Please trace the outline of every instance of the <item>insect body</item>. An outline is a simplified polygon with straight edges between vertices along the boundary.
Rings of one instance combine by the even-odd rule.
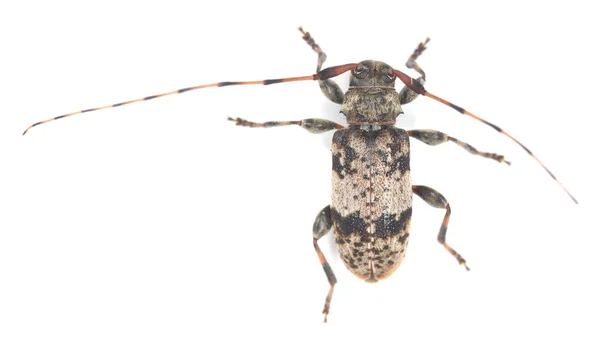
[[[441,132],[433,130],[404,130],[395,127],[396,119],[402,112],[402,105],[409,103],[419,95],[430,97],[486,124],[512,139],[540,164],[577,204],[575,199],[531,151],[505,131],[458,106],[426,91],[424,87],[425,73],[415,61],[425,49],[428,39],[419,45],[408,60],[407,66],[422,75],[416,80],[384,63],[371,60],[321,69],[327,57],[310,35],[300,28],[304,39],[318,55],[317,74],[307,76],[242,82],[224,82],[196,86],[101,107],[83,110],[59,116],[33,124],[25,130],[24,134],[34,126],[70,116],[129,104],[203,88],[237,85],[267,84],[308,80],[317,80],[324,95],[333,102],[340,104],[348,123],[348,127],[323,119],[313,118],[296,121],[277,121],[258,123],[238,118],[227,118],[237,125],[249,127],[269,127],[297,125],[313,133],[319,133],[335,130],[332,147],[332,194],[331,204],[322,209],[316,217],[313,227],[313,244],[330,285],[323,311],[326,321],[336,280],[335,276],[318,244],[318,240],[333,229],[336,243],[341,257],[346,267],[358,277],[369,282],[375,282],[391,275],[403,260],[408,240],[412,211],[412,195],[416,195],[433,207],[446,210],[438,235],[438,242],[462,265],[468,270],[465,259],[446,243],[446,233],[451,211],[449,204],[442,194],[427,186],[412,185],[410,177],[410,137],[431,145],[453,142],[472,154],[510,164],[502,155],[479,151],[469,144]],[[329,79],[351,70],[350,89],[344,93],[338,85]],[[398,77],[405,85],[398,93],[395,88],[395,81]]]
[[[333,227],[336,244],[341,257],[347,268],[358,277],[369,282],[376,282],[389,276],[397,269],[404,257],[408,241],[412,209],[412,198],[413,192],[435,206],[448,209],[438,240],[466,267],[465,260],[445,243],[445,235],[450,209],[443,196],[434,190],[424,186],[412,186],[410,176],[410,135],[422,138],[422,134],[443,137],[442,133],[430,131],[410,132],[394,127],[396,119],[402,112],[401,105],[413,101],[417,94],[405,87],[399,94],[394,87],[396,77],[391,67],[385,63],[370,60],[359,63],[352,72],[349,89],[343,98],[341,110],[349,124],[348,128],[337,130],[333,136],[332,153],[332,204],[324,208],[318,216],[314,226],[314,243],[331,286],[323,311],[326,319],[333,289],[336,280],[316,242]],[[497,160],[503,160],[502,156],[494,155]],[[327,81],[333,87],[333,81]],[[418,50],[414,59],[419,55]]]

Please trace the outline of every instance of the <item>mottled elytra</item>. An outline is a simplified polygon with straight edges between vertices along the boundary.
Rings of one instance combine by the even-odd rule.
[[[388,277],[397,269],[404,257],[409,236],[412,211],[412,198],[415,194],[434,208],[445,209],[445,215],[438,234],[438,242],[463,266],[468,270],[465,259],[446,242],[446,233],[451,212],[450,205],[442,194],[427,186],[412,185],[410,175],[410,137],[432,146],[448,142],[453,142],[472,154],[510,165],[502,155],[480,151],[469,144],[436,130],[405,130],[395,127],[397,117],[403,113],[402,106],[423,95],[446,105],[489,126],[513,140],[541,165],[557,184],[577,203],[575,199],[542,162],[523,144],[501,128],[450,102],[427,91],[424,87],[426,74],[416,60],[425,51],[428,38],[417,46],[405,65],[421,75],[415,79],[383,62],[369,60],[321,69],[327,57],[308,32],[299,28],[305,40],[318,55],[316,74],[297,77],[237,82],[222,82],[195,86],[118,103],[69,113],[32,124],[23,134],[38,125],[75,115],[106,109],[204,88],[240,85],[265,85],[295,81],[316,80],[325,96],[333,102],[341,105],[341,112],[346,118],[348,127],[325,119],[313,118],[296,121],[275,121],[258,123],[238,118],[227,118],[237,125],[256,128],[297,125],[315,134],[335,130],[332,145],[332,189],[331,202],[318,213],[313,226],[313,244],[330,286],[323,309],[325,322],[329,311],[336,278],[318,244],[318,240],[333,228],[335,241],[341,258],[348,269],[358,277],[368,282],[375,282]],[[350,71],[350,87],[345,93],[331,78]],[[395,87],[396,77],[405,85],[398,93]]]

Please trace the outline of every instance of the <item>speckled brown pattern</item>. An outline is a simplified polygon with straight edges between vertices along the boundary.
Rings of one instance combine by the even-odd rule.
[[[372,282],[388,277],[400,264],[404,256],[409,234],[409,229],[412,210],[412,194],[410,176],[408,135],[404,130],[393,127],[384,127],[379,130],[365,130],[352,126],[350,129],[339,130],[334,134],[332,147],[333,165],[331,211],[336,242],[342,259],[347,268],[360,278]]]

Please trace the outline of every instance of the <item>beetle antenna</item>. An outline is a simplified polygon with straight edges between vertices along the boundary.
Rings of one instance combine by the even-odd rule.
[[[93,108],[78,111],[58,116],[52,118],[37,122],[29,126],[23,133],[24,136],[31,128],[36,126],[67,117],[90,112],[113,108],[134,103],[147,101],[153,99],[188,92],[194,90],[213,87],[221,87],[239,85],[266,85],[289,82],[313,80],[325,80],[339,75],[357,67],[357,64],[345,64],[324,69],[316,74],[305,76],[286,78],[271,79],[251,81],[231,82],[221,82],[184,88],[165,93],[153,95],[114,104]]]
[[[499,127],[470,112],[459,106],[433,94],[428,92],[424,87],[411,77],[401,71],[393,70],[394,75],[400,78],[405,85],[415,92],[428,97],[452,108],[460,113],[471,117],[491,127],[500,133],[508,137],[516,143],[522,148],[541,165],[554,181],[567,193],[574,203],[578,204],[578,202],[575,198],[547,167],[542,163],[540,159],[536,156],[523,144],[511,135]]]

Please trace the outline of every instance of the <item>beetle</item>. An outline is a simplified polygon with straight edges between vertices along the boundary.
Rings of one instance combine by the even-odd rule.
[[[296,121],[274,121],[258,123],[239,118],[227,118],[240,126],[258,128],[297,125],[312,133],[320,133],[335,130],[332,143],[332,183],[331,202],[318,213],[313,225],[313,244],[330,286],[323,309],[325,323],[329,312],[334,288],[337,280],[317,241],[333,229],[334,237],[340,256],[348,270],[361,279],[373,283],[389,277],[403,261],[408,241],[412,211],[412,196],[417,195],[432,207],[446,210],[438,235],[437,240],[465,269],[469,270],[464,258],[446,242],[446,233],[451,213],[450,205],[444,196],[433,188],[420,185],[412,185],[410,175],[410,137],[432,146],[448,142],[453,142],[472,154],[511,165],[502,155],[480,151],[469,144],[436,130],[406,130],[395,127],[396,119],[403,113],[402,106],[411,102],[421,95],[429,97],[485,124],[508,137],[526,151],[577,204],[576,199],[540,160],[523,144],[501,128],[458,106],[429,92],[424,87],[426,75],[416,60],[426,49],[429,38],[419,44],[407,61],[406,66],[421,75],[415,79],[383,62],[370,60],[321,69],[327,57],[309,33],[300,28],[303,40],[318,54],[316,74],[306,76],[237,82],[221,82],[195,86],[95,108],[86,109],[58,116],[32,124],[22,134],[41,124],[80,114],[107,109],[204,88],[240,85],[266,85],[295,81],[316,80],[325,96],[333,102],[341,105],[341,112],[346,118],[348,127],[325,119],[313,118]],[[350,87],[345,93],[331,78],[350,71]],[[398,93],[395,87],[396,78],[405,85]]]

